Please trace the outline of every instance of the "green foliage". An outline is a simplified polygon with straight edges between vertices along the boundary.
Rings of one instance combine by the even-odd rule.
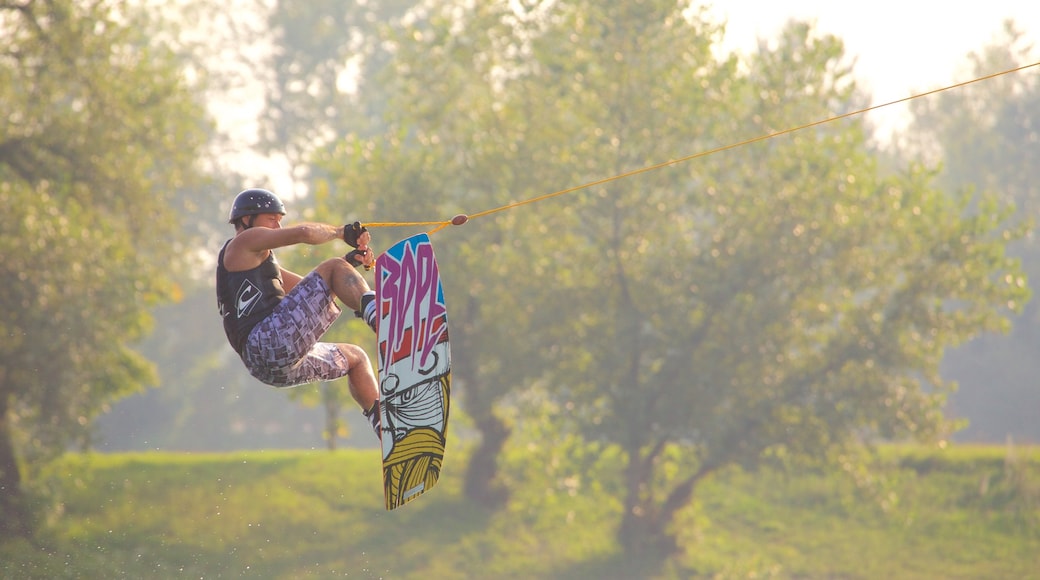
[[[63,501],[36,545],[0,538],[0,576],[21,578],[144,577],[154,578],[209,577],[303,578],[341,576],[411,578],[612,578],[769,577],[929,578],[940,577],[985,578],[1029,577],[1035,569],[1040,537],[1040,513],[1020,510],[1030,499],[1021,493],[1002,506],[987,504],[978,483],[1013,458],[1025,482],[1040,482],[1040,456],[1035,448],[956,447],[940,450],[917,447],[882,447],[880,458],[886,498],[895,498],[887,509],[843,475],[814,470],[745,472],[733,468],[703,487],[698,504],[686,509],[678,522],[685,553],[659,563],[624,558],[613,540],[609,523],[618,519],[617,504],[600,486],[616,487],[618,451],[606,450],[599,461],[544,463],[547,456],[597,456],[603,449],[563,443],[562,448],[516,449],[507,455],[507,473],[524,479],[508,509],[491,514],[460,497],[459,471],[449,468],[436,490],[398,512],[383,511],[377,451],[84,455],[68,455],[43,474]],[[452,465],[459,465],[465,450],[451,449]],[[571,478],[583,481],[576,489],[565,482]]]
[[[206,136],[205,112],[181,76],[177,55],[148,39],[154,23],[124,3],[63,1],[0,6],[0,99],[5,113],[0,124],[0,202],[7,216],[0,226],[0,274],[8,282],[0,303],[0,474],[12,498],[18,488],[10,443],[17,432],[19,449],[32,466],[37,458],[61,451],[71,442],[87,443],[90,421],[111,401],[155,381],[153,368],[129,346],[151,329],[148,307],[179,296],[179,281],[190,258],[179,236],[176,191],[200,182],[196,160]]]
[[[262,117],[263,147],[288,156],[293,163],[304,163],[314,149],[349,131],[370,132],[379,118],[386,101],[375,93],[380,87],[367,85],[366,80],[385,65],[387,56],[379,41],[379,30],[385,23],[395,21],[419,3],[414,0],[397,0],[372,3],[331,0],[301,2],[277,1],[269,16],[269,28],[278,42],[279,49],[271,56],[270,65],[274,78]],[[364,93],[366,98],[358,98],[358,93]]]
[[[933,171],[906,160],[895,176],[882,172],[861,121],[830,124],[684,165],[600,185],[570,197],[521,208],[441,241],[453,327],[457,380],[478,428],[495,422],[495,412],[523,387],[543,383],[584,437],[622,446],[628,458],[624,513],[633,515],[631,540],[661,533],[691,497],[694,486],[715,469],[775,457],[829,457],[835,448],[863,439],[942,438],[951,430],[940,411],[950,388],[938,371],[944,352],[981,332],[1007,330],[1007,316],[1020,310],[1028,295],[1018,264],[1003,251],[1026,230],[1009,224],[1010,209],[988,198],[977,202],[939,188]],[[366,79],[386,103],[383,134],[352,133],[319,152],[315,160],[328,179],[329,195],[399,221],[443,219],[461,210],[498,207],[690,153],[797,126],[863,107],[841,40],[815,34],[810,25],[794,23],[743,63],[714,55],[721,28],[702,13],[665,1],[606,4],[578,0],[545,4],[435,2],[384,34],[391,59],[382,76]],[[658,478],[658,455],[680,441],[696,459]]]

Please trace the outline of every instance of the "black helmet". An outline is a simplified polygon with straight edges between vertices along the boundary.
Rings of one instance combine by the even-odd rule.
[[[284,205],[276,195],[268,190],[254,188],[242,191],[236,197],[230,212],[228,222],[233,223],[244,216],[271,213],[286,214]]]

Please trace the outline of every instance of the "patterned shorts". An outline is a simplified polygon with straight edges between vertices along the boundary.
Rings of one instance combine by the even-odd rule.
[[[290,291],[267,317],[255,326],[248,337],[242,353],[242,361],[253,376],[266,384],[277,387],[289,387],[322,380],[333,380],[345,376],[349,369],[349,362],[336,345],[318,341],[342,312],[335,303],[330,289],[320,275],[312,271]]]

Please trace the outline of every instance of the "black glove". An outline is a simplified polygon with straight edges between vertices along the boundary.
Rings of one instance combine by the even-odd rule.
[[[343,240],[349,245],[354,248],[358,248],[358,239],[361,234],[368,231],[359,221],[356,221],[351,224],[347,224],[343,226]]]
[[[356,268],[360,267],[363,263],[362,259],[364,255],[364,252],[360,250],[355,249],[345,255],[344,258],[351,265]]]

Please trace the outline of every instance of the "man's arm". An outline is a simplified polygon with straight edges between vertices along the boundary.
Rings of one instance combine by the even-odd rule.
[[[262,227],[252,228],[242,232],[232,242],[242,250],[249,252],[259,252],[299,244],[318,245],[342,238],[343,226],[335,226],[319,223],[302,223],[291,226],[275,229]]]
[[[224,265],[230,271],[242,271],[256,267],[267,258],[269,251],[278,248],[301,244],[318,245],[342,238],[343,227],[317,223],[302,223],[282,228],[254,227],[239,233],[232,239],[225,252]]]

